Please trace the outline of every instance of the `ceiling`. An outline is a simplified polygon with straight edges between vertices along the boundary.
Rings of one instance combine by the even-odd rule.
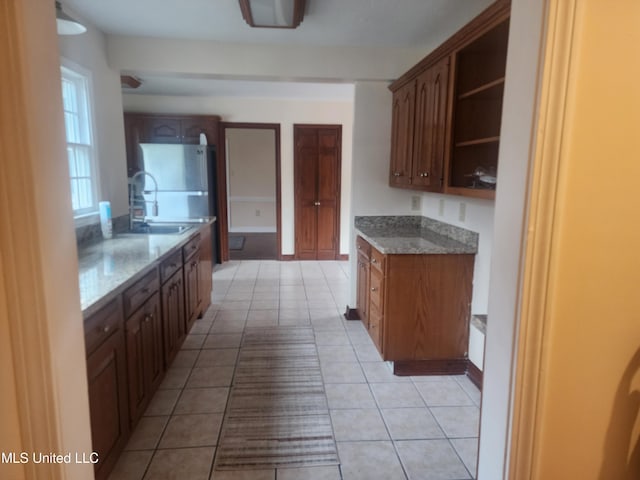
[[[434,38],[442,39],[452,32],[452,24],[457,29],[489,5],[492,0],[306,0],[305,17],[297,29],[269,29],[251,28],[243,20],[237,0],[63,0],[63,9],[89,21],[106,34],[133,36],[206,40],[225,43],[269,45],[293,44],[307,46],[354,46],[411,48],[431,45]],[[142,76],[143,84],[135,93],[182,95],[191,91],[204,95],[222,91],[231,96],[259,85],[271,96],[288,95],[295,91],[290,84],[279,82],[262,82],[258,85],[249,80],[243,82],[197,78],[150,76]],[[327,98],[349,94],[343,86],[316,85],[308,91],[315,92],[315,96],[326,94]]]

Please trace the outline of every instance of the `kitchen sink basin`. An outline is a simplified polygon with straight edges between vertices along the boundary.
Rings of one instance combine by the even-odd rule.
[[[149,224],[142,226],[137,226],[132,230],[126,233],[137,234],[181,234],[193,228],[193,225],[161,225]]]

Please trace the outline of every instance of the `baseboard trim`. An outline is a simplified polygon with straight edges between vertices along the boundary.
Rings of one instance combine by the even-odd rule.
[[[336,256],[336,260],[343,261],[348,261],[349,259],[349,255],[347,254],[339,254]]]
[[[437,359],[411,360],[393,361],[394,374],[398,376],[429,375],[445,375],[466,374],[468,361],[466,358],[454,358],[452,359]]]
[[[481,391],[482,391],[483,376],[483,372],[473,363],[470,361],[468,362],[467,373],[466,371],[467,376],[476,387]]]
[[[292,261],[296,259],[294,254],[284,254],[280,256],[280,260],[283,261]]]
[[[347,304],[346,310],[344,314],[345,319],[348,320],[359,320],[361,319],[359,315],[358,310],[355,308],[350,308]]]

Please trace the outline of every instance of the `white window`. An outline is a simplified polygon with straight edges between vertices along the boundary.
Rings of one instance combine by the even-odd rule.
[[[97,172],[92,128],[91,101],[91,86],[89,73],[77,66],[70,68],[66,66],[61,66],[63,104],[66,134],[68,162],[69,166],[72,207],[76,218],[94,214],[98,211],[98,189]]]

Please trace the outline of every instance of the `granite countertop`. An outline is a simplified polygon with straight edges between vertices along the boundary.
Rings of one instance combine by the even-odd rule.
[[[426,217],[414,216],[368,216],[366,217],[356,217],[355,222],[356,234],[362,237],[383,254],[477,254],[478,234],[474,232]]]
[[[167,254],[180,248],[196,233],[205,225],[210,225],[215,221],[215,217],[211,217],[206,222],[193,225],[195,227],[178,234],[133,234],[129,233],[115,234],[112,238],[78,248],[79,279],[81,306],[83,312],[86,316],[100,306],[102,300],[117,292],[129,281],[150,269],[154,262]]]

